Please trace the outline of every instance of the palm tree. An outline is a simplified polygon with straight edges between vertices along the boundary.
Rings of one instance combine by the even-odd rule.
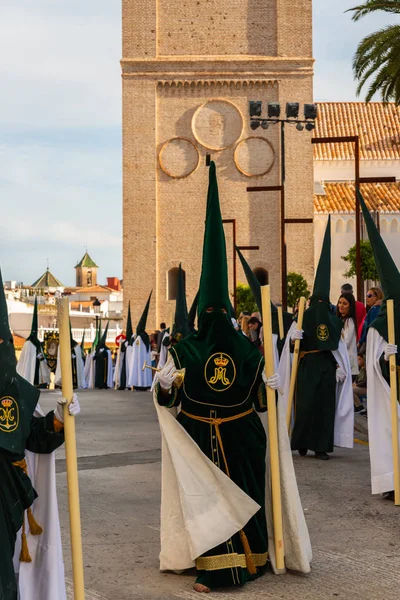
[[[383,102],[393,101],[400,105],[400,25],[388,25],[382,29],[365,37],[359,44],[353,60],[353,72],[358,83],[357,90],[358,96],[369,78],[370,80],[369,87],[365,98],[367,103],[379,91]],[[352,17],[353,21],[357,21],[367,15],[374,14],[377,10],[400,15],[400,0],[365,0],[365,2],[346,11],[354,13]]]

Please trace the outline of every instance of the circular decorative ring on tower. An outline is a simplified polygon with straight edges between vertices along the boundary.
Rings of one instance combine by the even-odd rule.
[[[253,177],[262,176],[268,174],[274,165],[275,159],[275,151],[270,141],[266,138],[255,136],[252,136],[240,141],[237,145],[234,152],[234,159],[235,165],[239,172],[248,177]]]
[[[243,128],[243,118],[241,113],[237,107],[232,103],[223,99],[212,99],[199,106],[192,118],[192,132],[197,141],[204,147],[217,151],[223,150],[231,146],[239,139],[242,134]]]
[[[198,150],[193,142],[186,138],[182,137],[175,137],[165,142],[161,148],[159,155],[159,163],[162,170],[170,177],[176,179],[184,178],[190,175],[198,166],[200,158]]]

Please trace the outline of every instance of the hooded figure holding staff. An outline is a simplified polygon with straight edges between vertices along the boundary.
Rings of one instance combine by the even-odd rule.
[[[368,385],[368,434],[371,469],[371,476],[372,494],[382,494],[389,499],[394,500],[395,478],[395,472],[391,433],[392,424],[390,379],[389,374],[389,360],[392,355],[396,356],[397,377],[400,371],[400,358],[398,352],[398,340],[400,340],[400,274],[372,218],[360,193],[358,192],[369,239],[372,247],[382,289],[385,297],[377,317],[371,324],[367,333],[366,358]],[[388,343],[389,339],[387,300],[393,300],[394,308],[394,332],[395,344]],[[398,429],[400,425],[400,410],[397,404],[397,411]]]
[[[34,308],[32,322],[31,331],[23,346],[17,367],[17,372],[30,383],[37,387],[47,387],[50,382],[50,370],[45,359],[42,345],[38,337],[38,310],[37,297],[35,297]]]
[[[166,365],[156,376],[155,399],[162,435],[163,462],[162,475],[161,538],[160,570],[182,570],[197,566],[197,577],[194,589],[198,592],[209,592],[212,588],[243,585],[264,573],[269,559],[274,557],[272,528],[268,516],[269,476],[266,470],[266,433],[258,414],[267,410],[265,384],[276,390],[280,386],[277,373],[268,378],[264,374],[264,358],[245,336],[234,329],[229,314],[230,307],[225,239],[219,203],[215,164],[210,165],[202,270],[198,302],[198,329],[170,349]],[[294,532],[293,522],[298,523],[297,517],[285,528],[292,540],[301,540],[293,553],[288,546],[289,568],[309,572],[309,540],[301,508],[296,504],[293,514],[298,513],[302,526]],[[298,501],[297,485],[294,489],[289,483],[291,500]],[[179,405],[181,409],[176,420],[168,409]],[[291,462],[290,448],[287,439],[286,455]]]
[[[113,367],[112,363],[111,352],[106,344],[109,323],[108,321],[103,334],[96,348],[94,359],[94,365],[95,371],[94,384],[97,389],[107,389],[113,387]]]
[[[136,329],[136,333],[133,344],[133,350],[131,354],[131,360],[129,368],[129,375],[128,386],[141,390],[148,390],[152,385],[152,373],[150,369],[142,370],[144,362],[150,365],[151,363],[151,348],[149,335],[146,331],[146,327],[152,293],[151,291],[143,312]]]
[[[42,417],[38,403],[39,391],[17,373],[15,352],[8,322],[7,307],[0,273],[0,599],[5,600],[15,600],[36,597],[42,600],[64,600],[66,595],[63,574],[62,554],[55,492],[54,462],[44,460],[64,442],[63,398],[59,399],[55,410]],[[69,407],[70,413],[76,415],[80,412],[78,399],[75,395]],[[19,556],[14,556],[17,542],[20,549]],[[46,504],[46,495],[52,499],[53,505]],[[33,488],[33,481],[38,484],[37,489]],[[18,580],[15,572],[19,572]]]
[[[298,450],[302,457],[310,450],[314,451],[316,459],[327,460],[335,445],[349,448],[353,447],[354,416],[351,371],[346,345],[342,337],[343,322],[331,312],[329,299],[331,267],[331,225],[329,216],[309,307],[304,313],[303,330],[298,330],[294,322],[289,332],[282,353],[279,370],[286,399],[288,395],[290,380],[290,355],[292,343],[297,339],[301,340],[295,399],[294,421],[291,442],[292,450]]]
[[[133,333],[131,316],[130,305],[130,301],[128,304],[128,309],[126,329],[126,339],[121,343],[119,365],[117,364],[115,369],[114,380],[118,382],[118,390],[125,390],[127,386],[129,378],[129,366],[131,359],[133,339]],[[118,374],[117,371],[117,366],[118,368]]]

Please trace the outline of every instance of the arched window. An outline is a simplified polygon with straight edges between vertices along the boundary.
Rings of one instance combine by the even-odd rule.
[[[167,300],[176,300],[178,288],[178,281],[179,267],[173,267],[168,271],[167,276]],[[183,271],[183,276],[185,281],[185,271]]]
[[[355,223],[353,219],[349,219],[347,222],[346,227],[346,233],[354,233],[355,231]]]
[[[89,270],[87,272],[87,285],[90,286],[92,285],[92,272],[93,271]]]
[[[380,224],[380,232],[383,233],[387,233],[388,228],[388,224],[386,219],[381,219]]]
[[[344,224],[342,219],[338,219],[337,223],[336,224],[336,233],[339,234],[343,233],[344,231]]]
[[[267,285],[269,280],[269,276],[267,270],[261,267],[258,267],[252,270],[257,279],[261,286],[262,285]]]
[[[396,218],[393,218],[390,225],[390,233],[397,233],[398,231],[398,222]]]

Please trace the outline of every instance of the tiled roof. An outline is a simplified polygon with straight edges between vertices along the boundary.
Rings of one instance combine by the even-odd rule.
[[[92,285],[94,286],[80,287],[75,288],[75,292],[76,294],[85,293],[91,293],[95,294],[96,293],[115,292],[115,290],[106,286],[96,285]]]
[[[89,300],[90,301],[74,301],[70,302],[70,308],[73,310],[79,310],[80,306],[85,307],[83,308],[92,307],[93,305],[93,301]],[[100,303],[102,303],[101,300]]]
[[[323,102],[318,104],[318,117],[316,121],[315,137],[330,137],[359,135],[360,149],[360,160],[387,160],[400,159],[400,106],[396,107],[394,103],[372,102],[368,103],[360,102]],[[354,143],[314,144],[314,159],[319,160],[339,160],[354,159]]]
[[[88,252],[85,252],[85,253],[81,260],[76,266],[75,268],[81,267],[94,268],[98,268],[98,267],[88,254]]]
[[[64,287],[62,283],[47,269],[45,273],[37,280],[33,283],[31,287],[41,289],[39,288],[56,287]]]
[[[325,195],[314,194],[314,213],[354,213],[355,201],[355,186],[354,182],[336,182],[334,183],[325,183],[324,186]],[[381,212],[400,212],[400,183],[376,183],[362,184],[361,191],[366,202],[368,209]]]

